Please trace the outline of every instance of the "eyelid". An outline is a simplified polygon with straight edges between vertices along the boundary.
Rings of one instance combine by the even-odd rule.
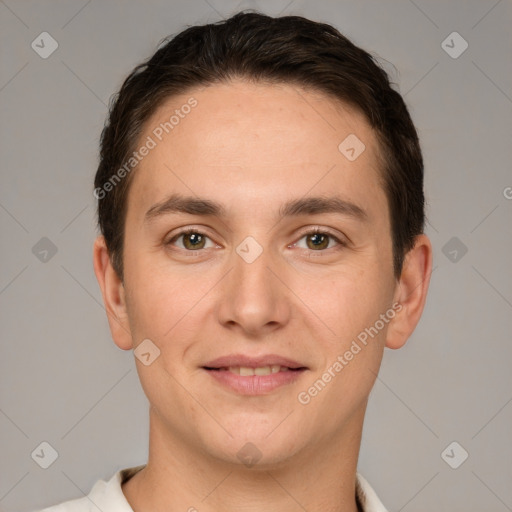
[[[349,241],[345,235],[335,232],[329,228],[327,228],[320,226],[312,226],[302,229],[299,237],[291,246],[295,245],[299,240],[308,235],[319,234],[324,234],[329,236],[335,240],[340,246],[347,246]],[[322,250],[317,252],[323,252]]]
[[[219,244],[213,240],[212,236],[208,234],[206,229],[202,227],[187,226],[181,229],[165,238],[163,242],[164,246],[174,246],[174,242],[180,237],[192,233],[198,234],[204,237],[209,239],[212,243],[218,246]],[[177,246],[177,249],[182,251],[189,252],[199,252],[206,249],[199,249],[195,251],[191,250],[183,249]]]
[[[296,245],[300,240],[306,236],[316,234],[323,234],[327,235],[336,241],[339,247],[340,246],[344,247],[349,243],[345,236],[333,231],[333,230],[318,225],[316,226],[310,226],[302,229],[300,234],[296,241],[288,245],[288,248]],[[205,230],[205,228],[201,227],[187,226],[170,236],[164,243],[164,245],[172,245],[181,236],[192,233],[198,234],[207,238],[217,246],[219,246]],[[178,247],[176,248],[186,252],[198,252],[203,251],[206,249],[191,250],[183,249]],[[326,252],[328,248],[321,251],[313,251],[316,252]],[[338,247],[331,247],[330,249],[335,249]]]

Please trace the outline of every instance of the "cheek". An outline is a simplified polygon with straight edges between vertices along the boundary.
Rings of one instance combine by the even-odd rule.
[[[208,305],[208,292],[216,282],[215,278],[202,273],[188,273],[172,271],[168,267],[160,269],[148,258],[140,258],[139,263],[134,256],[129,270],[126,274],[127,278],[127,286],[130,291],[127,301],[128,312],[132,329],[132,335],[137,343],[148,337],[161,349],[163,355],[183,351],[186,347],[180,345],[180,340],[187,340],[186,332],[193,326],[196,330],[199,324],[198,316],[204,314],[204,310]],[[171,355],[170,359],[176,360]]]
[[[389,308],[393,289],[390,281],[382,278],[387,275],[376,261],[374,264],[348,268],[334,276],[330,276],[324,281],[317,279],[313,287],[313,281],[294,283],[297,288],[301,287],[308,306],[329,329],[331,336],[335,337],[335,347],[340,348],[359,334],[363,330],[371,325]]]
[[[385,284],[372,279],[373,284],[372,288],[364,281],[353,281],[349,280],[332,283],[328,300],[320,299],[313,301],[311,308],[320,312],[323,321],[336,335],[330,334],[317,339],[324,355],[322,367],[312,376],[307,388],[303,389],[300,404],[308,402],[308,407],[322,415],[325,429],[334,429],[359,408],[363,406],[372,387],[382,359],[387,324],[380,320],[380,315],[385,313],[389,308],[389,294],[385,292]]]

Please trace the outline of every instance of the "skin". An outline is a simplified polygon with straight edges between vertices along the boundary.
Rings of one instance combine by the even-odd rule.
[[[385,348],[400,348],[414,330],[424,307],[432,264],[431,244],[425,235],[418,236],[414,247],[408,254],[399,280],[393,274],[391,233],[387,200],[381,185],[377,141],[371,128],[360,113],[322,94],[288,85],[253,84],[242,80],[194,90],[166,100],[147,123],[141,141],[193,95],[199,104],[141,161],[134,172],[128,199],[125,235],[123,284],[113,269],[103,237],[97,237],[94,248],[94,268],[103,296],[113,338],[121,349],[132,350],[148,337],[162,352],[148,367],[135,358],[139,378],[150,403],[149,459],[146,467],[121,487],[134,512],[165,511],[262,511],[356,511],[355,476],[365,409]],[[293,359],[308,368],[296,381],[264,395],[245,397],[221,386],[201,367],[209,361],[232,353],[249,355],[276,354]],[[311,386],[346,351],[360,332],[371,326],[397,302],[402,310],[305,406],[296,397]],[[336,195],[366,211],[365,220],[341,213],[323,213],[277,218],[278,209],[288,200]],[[210,199],[225,205],[226,218],[172,212],[144,222],[146,211],[173,193]],[[337,146],[352,132],[365,144],[366,149],[353,163],[340,153]],[[252,236],[264,250],[254,262],[246,263],[235,250],[247,236]],[[183,236],[166,245],[181,228],[194,227],[209,238],[199,251]],[[333,237],[319,250],[303,232],[318,226],[346,243],[340,246]],[[261,459],[250,468],[241,463],[236,454],[249,441],[261,452]]]

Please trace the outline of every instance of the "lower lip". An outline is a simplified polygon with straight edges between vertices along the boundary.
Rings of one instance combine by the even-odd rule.
[[[305,369],[290,370],[267,375],[242,376],[231,372],[227,370],[206,370],[212,377],[225,386],[242,395],[265,395],[284,385],[293,383],[304,373]]]

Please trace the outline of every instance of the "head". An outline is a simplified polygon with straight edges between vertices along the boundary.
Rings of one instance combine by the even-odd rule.
[[[260,447],[267,463],[305,452],[316,442],[331,440],[348,425],[359,425],[385,347],[400,348],[418,323],[423,307],[431,268],[431,247],[424,233],[423,162],[417,134],[402,97],[391,86],[387,74],[369,54],[352,43],[331,26],[296,17],[273,18],[255,13],[242,13],[220,23],[189,28],[163,44],[151,58],[133,70],[114,99],[101,139],[100,161],[95,180],[100,235],[95,245],[95,266],[115,342],[123,349],[132,349],[148,338],[161,355],[147,366],[136,360],[142,385],[162,424],[177,438],[226,461],[236,461],[236,452],[248,441]],[[272,354],[295,360],[304,368],[294,381],[267,393],[249,397],[226,389],[206,367],[218,357],[235,354],[258,358]],[[270,437],[269,433],[290,409],[297,410]]]
[[[276,18],[254,13],[241,13],[223,22],[189,28],[167,42],[147,61],[137,66],[126,79],[111,103],[110,115],[102,134],[100,161],[95,180],[95,196],[98,200],[98,221],[119,278],[123,279],[123,247],[128,191],[138,162],[127,167],[122,178],[117,175],[141,144],[141,134],[151,116],[166,99],[196,88],[229,82],[238,78],[266,84],[289,84],[322,93],[335,101],[351,106],[363,115],[372,128],[379,143],[379,157],[382,161],[379,175],[388,203],[393,249],[393,265],[395,276],[399,277],[405,255],[412,247],[416,236],[424,230],[423,160],[417,133],[402,97],[392,88],[387,74],[366,51],[356,46],[331,26],[294,16]]]

